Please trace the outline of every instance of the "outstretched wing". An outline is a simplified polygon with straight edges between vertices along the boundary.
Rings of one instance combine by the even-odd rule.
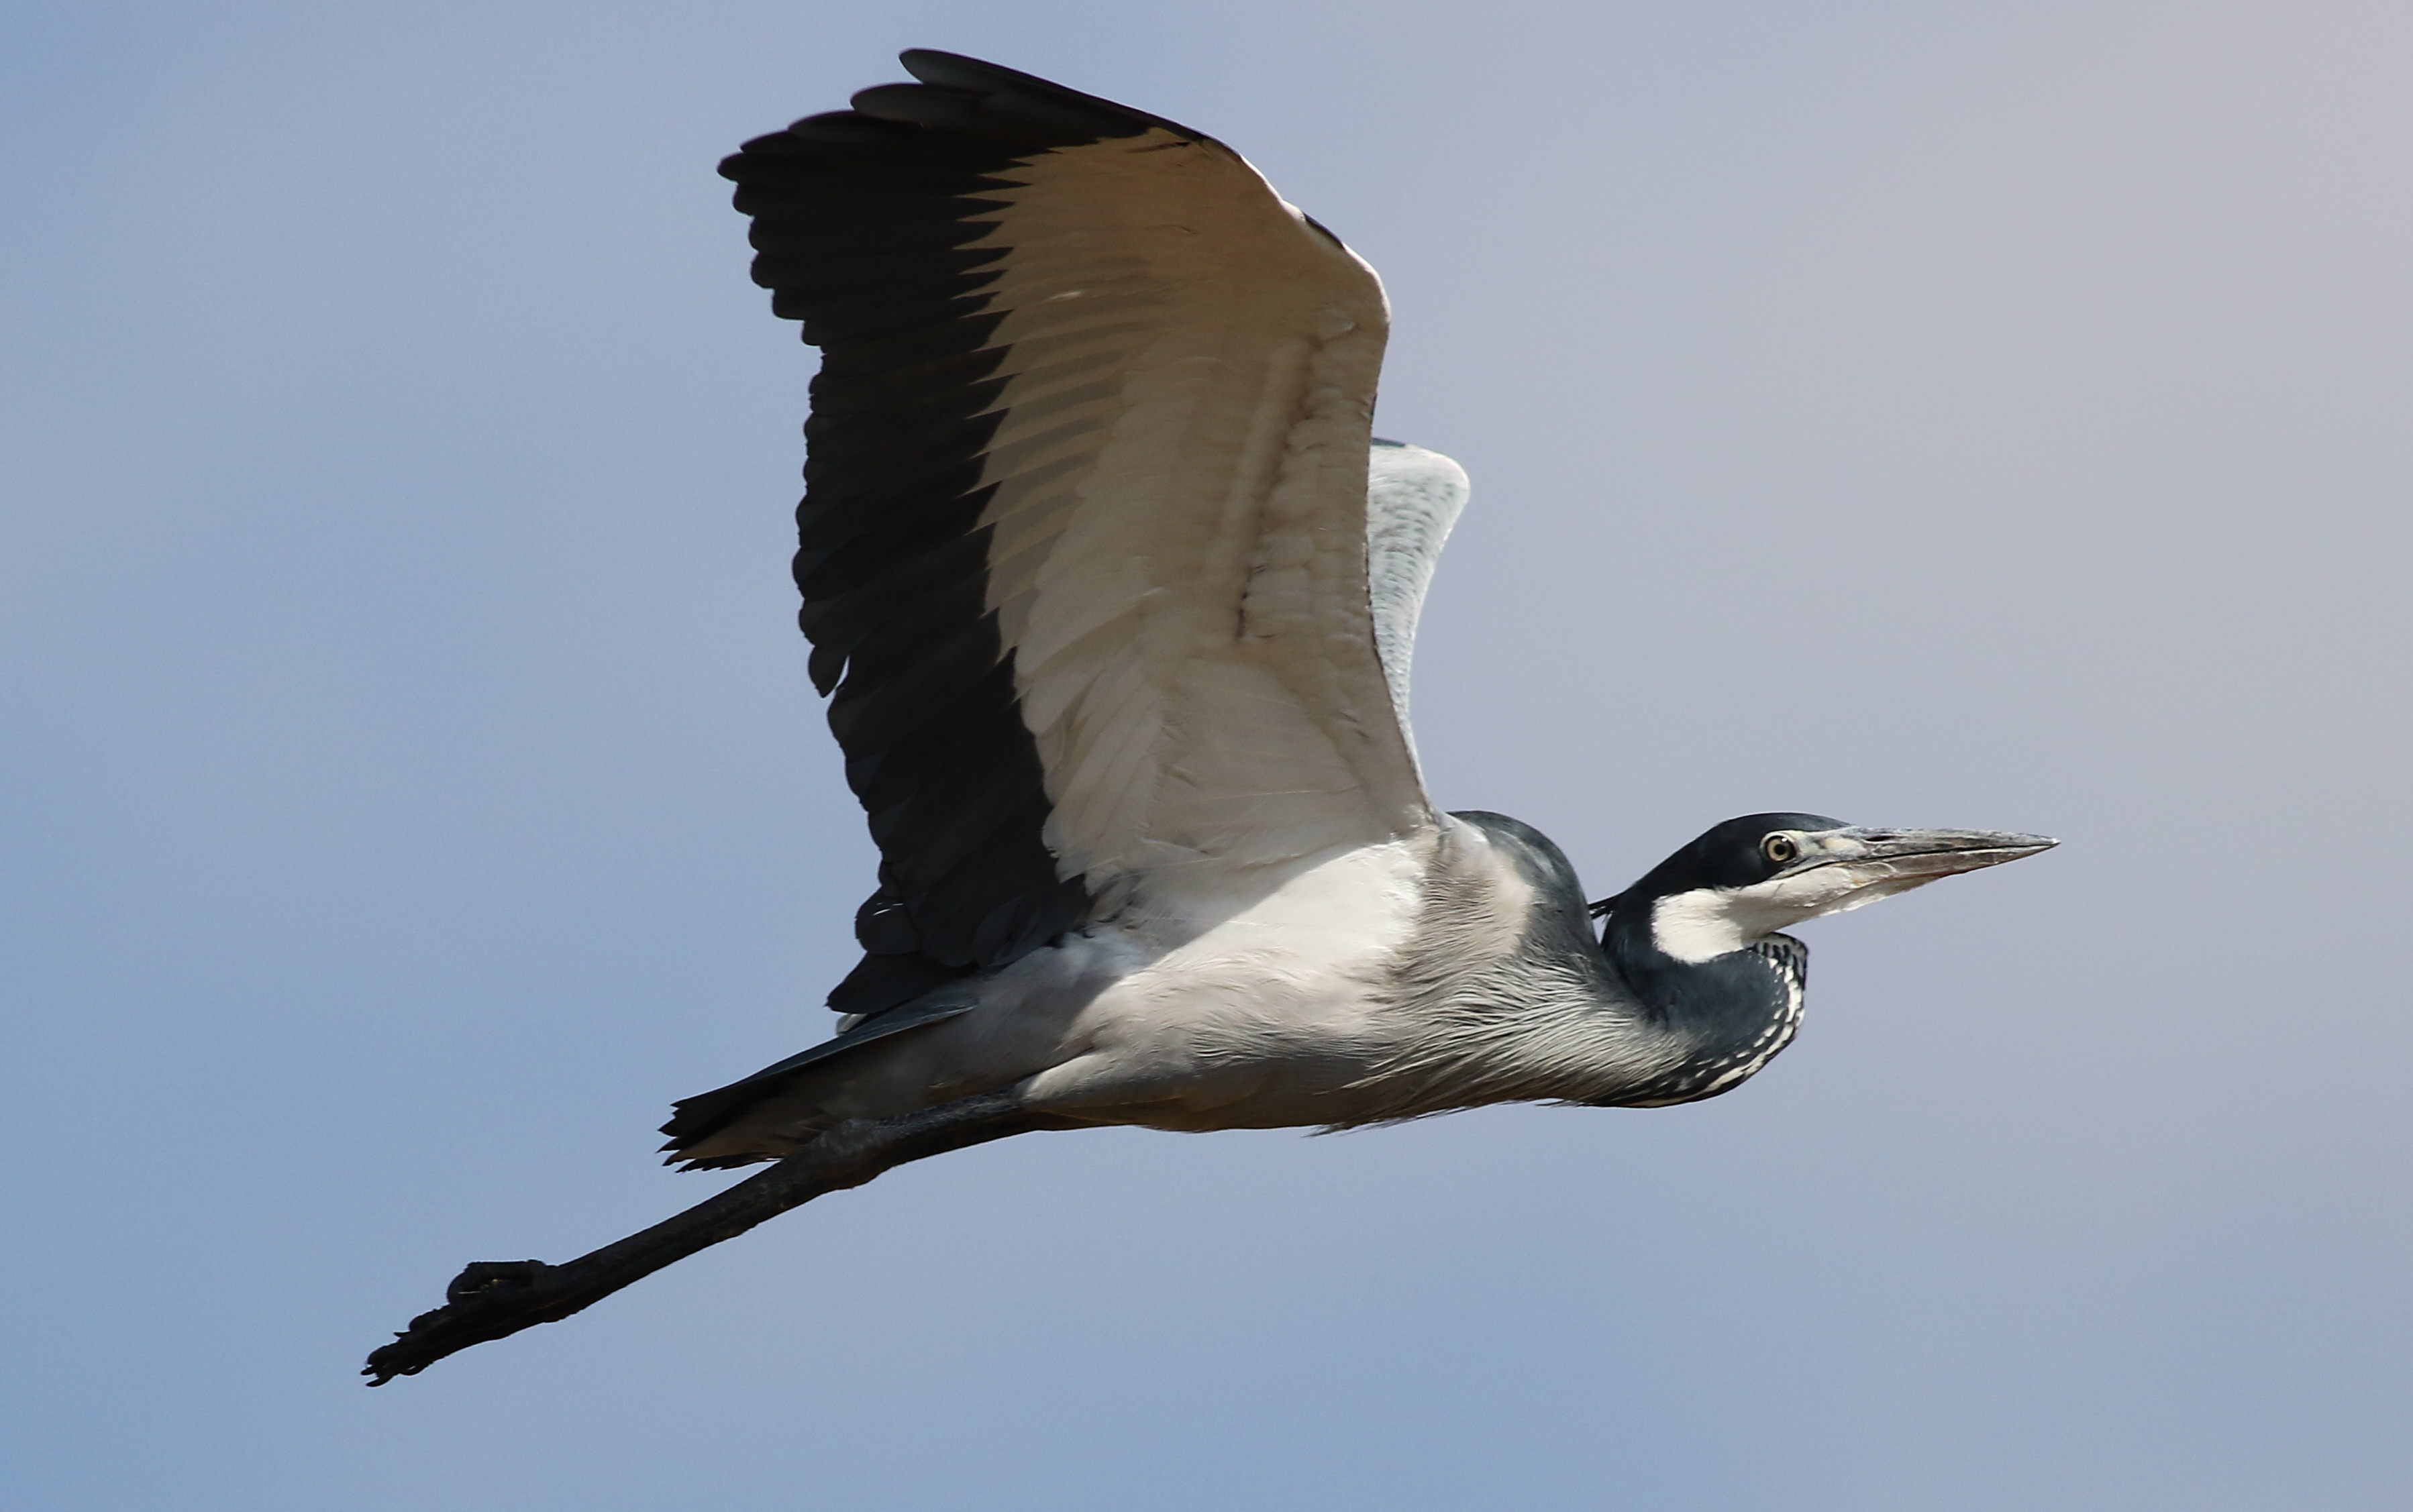
[[[1377,648],[1403,734],[1409,733],[1409,683],[1414,638],[1424,601],[1447,536],[1470,497],[1469,479],[1461,467],[1450,458],[1416,446],[1376,438],[1369,457],[1368,575]]]
[[[1384,668],[1368,581],[1369,424],[1387,314],[1373,272],[1221,143],[1181,126],[988,64],[919,50],[902,56],[919,83],[886,85],[749,144],[721,166],[753,224],[756,279],[824,354],[813,391],[797,572],[814,671],[882,858],[879,890],[857,917],[866,960],[831,997],[842,1012],[878,1012],[964,972],[999,965],[1108,910],[1163,902],[1199,877],[1276,877],[1310,859],[1433,823]]]

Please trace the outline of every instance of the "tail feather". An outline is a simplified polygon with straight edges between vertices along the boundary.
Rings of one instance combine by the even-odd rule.
[[[938,1005],[910,1005],[868,1018],[826,1041],[728,1085],[674,1102],[673,1118],[663,1124],[665,1162],[688,1170],[725,1168],[781,1158],[826,1124],[815,1125],[806,1108],[782,1108],[771,1126],[759,1130],[742,1128],[798,1090],[802,1078],[860,1047],[962,1015],[973,1005],[959,1003]]]

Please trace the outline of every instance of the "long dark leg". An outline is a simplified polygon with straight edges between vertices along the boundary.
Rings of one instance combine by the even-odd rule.
[[[1022,1109],[1009,1092],[959,1100],[897,1118],[843,1123],[759,1174],[659,1224],[556,1267],[540,1261],[472,1263],[448,1286],[446,1305],[414,1318],[395,1341],[371,1353],[363,1372],[372,1386],[419,1372],[448,1355],[540,1324],[563,1319],[639,1279],[826,1193],[864,1184],[897,1165],[1025,1132],[1075,1126],[1063,1120]]]

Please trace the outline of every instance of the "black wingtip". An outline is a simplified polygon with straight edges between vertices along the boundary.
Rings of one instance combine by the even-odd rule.
[[[1095,137],[1129,137],[1158,127],[1201,141],[1215,140],[1206,134],[1177,122],[994,63],[940,50],[917,48],[901,51],[898,60],[914,79],[925,84],[988,96],[1008,96],[1024,109],[1038,108],[1055,120],[1068,125],[1075,120]]]

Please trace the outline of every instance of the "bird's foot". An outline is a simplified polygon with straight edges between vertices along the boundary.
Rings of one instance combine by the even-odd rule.
[[[394,1342],[372,1352],[363,1372],[375,1387],[400,1375],[414,1374],[452,1353],[567,1314],[557,1309],[570,1289],[558,1268],[535,1259],[511,1262],[471,1262],[446,1286],[447,1304],[415,1317]]]

